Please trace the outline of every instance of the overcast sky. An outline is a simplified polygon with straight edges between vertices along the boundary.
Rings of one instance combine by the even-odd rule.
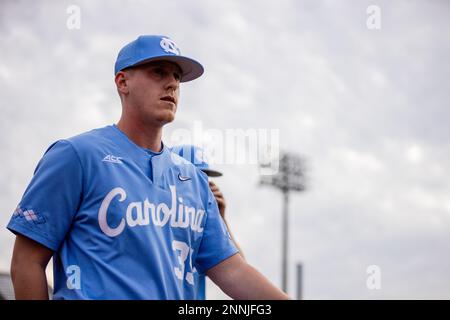
[[[42,154],[53,141],[117,122],[120,115],[120,103],[113,80],[113,67],[119,48],[141,34],[163,34],[172,37],[184,54],[195,58],[205,66],[204,77],[181,86],[181,98],[175,122],[166,127],[163,140],[170,145],[179,129],[192,130],[196,122],[205,129],[236,130],[279,129],[279,148],[304,156],[308,170],[308,191],[291,195],[290,209],[289,294],[295,298],[295,264],[302,262],[304,270],[304,299],[387,299],[450,298],[450,105],[450,59],[450,3],[446,1],[326,1],[322,0],[238,1],[3,1],[0,5],[0,144],[2,167],[0,175],[0,270],[8,271],[14,238],[5,228],[27,185]],[[279,286],[281,277],[281,194],[274,189],[258,187],[259,173],[256,164],[216,164],[225,174],[216,181],[224,192],[228,205],[227,216],[233,231],[250,263]],[[381,288],[373,291],[367,287],[367,267],[377,265],[381,273]],[[381,13],[380,29],[369,29],[366,22],[370,15],[366,11],[370,5],[377,5]],[[80,9],[81,29],[69,29],[67,7],[77,5]],[[208,294],[211,299],[225,297],[210,283]]]

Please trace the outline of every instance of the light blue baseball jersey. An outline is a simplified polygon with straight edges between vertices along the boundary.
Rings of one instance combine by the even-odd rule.
[[[184,159],[173,153],[165,145],[160,153],[155,153],[137,146],[116,126],[112,125],[54,143],[46,152],[36,168],[34,175],[7,227],[11,231],[28,237],[55,251],[53,258],[54,274],[54,299],[197,299],[196,286],[197,272],[204,273],[210,268],[237,252],[220,217],[215,199],[209,188],[207,176]]]

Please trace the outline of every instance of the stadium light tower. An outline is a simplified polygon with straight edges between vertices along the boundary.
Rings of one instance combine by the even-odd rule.
[[[261,175],[260,180],[260,185],[269,185],[278,189],[283,193],[283,210],[282,233],[282,290],[287,293],[287,284],[288,272],[287,268],[288,264],[288,217],[289,195],[291,191],[299,192],[305,190],[304,177],[304,170],[303,159],[296,154],[283,152],[280,156],[279,161],[279,170],[275,174],[267,175]],[[262,168],[266,168],[269,166],[266,162],[259,165]]]

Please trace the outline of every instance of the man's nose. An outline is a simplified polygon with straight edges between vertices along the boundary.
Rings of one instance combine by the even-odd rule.
[[[176,78],[175,75],[172,75],[168,77],[169,79],[166,85],[167,89],[171,89],[175,90],[179,88],[180,83],[179,79]]]

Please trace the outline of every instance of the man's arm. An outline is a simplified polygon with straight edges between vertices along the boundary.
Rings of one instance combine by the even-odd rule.
[[[208,277],[228,295],[232,298],[238,300],[284,300],[289,298],[286,294],[276,287],[260,273],[246,262],[239,254],[235,254],[207,271]]]
[[[245,259],[244,253],[236,240],[226,219],[225,216],[226,203],[223,194],[215,183],[211,181],[209,181],[209,185],[212,192],[217,202],[219,210],[219,212],[224,222],[231,237],[231,239],[236,247],[239,251],[239,254]]]
[[[11,264],[11,275],[15,293],[16,300],[49,300],[47,281],[45,270],[48,263],[53,254],[53,251],[42,245],[24,236],[17,234],[16,237]]]

